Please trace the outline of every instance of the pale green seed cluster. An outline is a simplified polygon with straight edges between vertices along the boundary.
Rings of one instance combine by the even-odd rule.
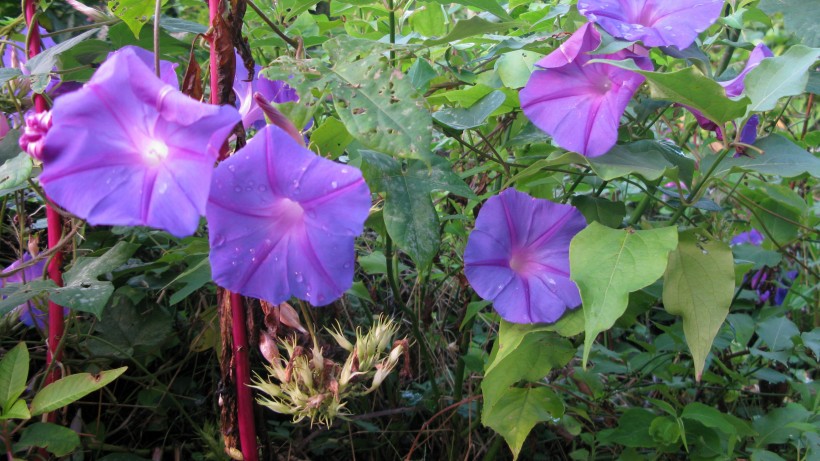
[[[278,413],[292,415],[294,423],[309,417],[312,424],[317,422],[329,426],[336,417],[343,417],[349,414],[345,407],[349,398],[373,392],[395,368],[401,356],[407,351],[408,341],[404,339],[393,341],[399,325],[391,319],[379,316],[365,335],[360,327],[356,332],[355,345],[347,339],[339,326],[329,332],[340,347],[348,352],[348,356],[342,365],[323,356],[321,347],[314,341],[314,346],[309,350],[297,345],[295,338],[280,340],[280,346],[286,353],[274,358],[267,368],[269,374],[266,380],[258,376],[253,387],[267,395],[258,399],[259,403]]]

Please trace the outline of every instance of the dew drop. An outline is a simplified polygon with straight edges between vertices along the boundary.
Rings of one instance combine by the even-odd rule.
[[[233,164],[229,165],[228,166],[228,170],[233,173],[234,173],[236,168],[235,169],[235,165],[231,165]]]
[[[254,254],[255,252],[255,248],[250,248],[249,251],[250,254]]]
[[[320,302],[320,303],[325,301],[325,297],[324,295],[320,295],[317,297],[317,301]]]
[[[337,189],[338,187],[338,183],[337,181],[333,181],[331,182],[331,186],[333,189]]]
[[[351,265],[350,263],[346,263],[342,266],[346,269],[348,269],[352,266]]]
[[[223,245],[225,242],[225,238],[222,234],[218,234],[214,236],[214,237],[212,245],[216,247]]]
[[[298,272],[296,272],[295,275],[295,280],[299,283],[303,282],[304,280],[304,278],[302,274]]]
[[[668,26],[668,25],[664,27],[664,30],[671,31],[673,29],[672,26]]]
[[[257,189],[259,192],[263,192],[267,191],[267,187],[263,185],[259,185]]]
[[[349,170],[347,168],[343,168],[339,171],[343,174],[347,174]]]
[[[234,189],[235,192],[242,192],[242,190],[241,186],[236,186]]]

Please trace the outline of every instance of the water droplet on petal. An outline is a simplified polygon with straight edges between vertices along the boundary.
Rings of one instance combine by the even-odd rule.
[[[345,263],[343,266],[343,268],[348,269],[352,266],[351,265],[350,263]]]
[[[343,174],[347,174],[349,170],[347,168],[343,168],[339,171]]]
[[[212,246],[217,247],[223,245],[225,242],[225,237],[220,234],[216,234],[213,239]]]
[[[299,283],[303,282],[304,278],[302,274],[298,272],[296,272],[295,275],[295,280]]]
[[[320,295],[317,297],[317,301],[321,303],[325,301],[325,297],[324,295]]]
[[[228,166],[228,170],[233,173],[234,173],[236,168],[235,169],[235,165],[231,165],[233,164],[229,165]]]
[[[267,191],[267,187],[263,185],[259,185],[257,189],[259,192],[263,192]]]
[[[332,181],[331,183],[331,187],[334,189],[338,188],[338,182],[336,181]]]
[[[238,193],[238,192],[242,192],[242,190],[241,186],[236,186],[234,189],[234,191]]]

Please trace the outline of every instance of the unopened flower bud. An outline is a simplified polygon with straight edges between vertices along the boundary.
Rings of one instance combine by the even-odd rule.
[[[48,111],[44,112],[27,114],[25,118],[25,125],[22,133],[19,139],[20,148],[36,159],[42,161],[42,154],[45,136],[52,125],[51,112]]]

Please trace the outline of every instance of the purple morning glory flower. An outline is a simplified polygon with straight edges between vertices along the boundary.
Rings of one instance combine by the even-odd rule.
[[[612,36],[630,41],[642,41],[644,45],[651,47],[660,46],[674,46],[682,50],[692,44],[697,36],[717,20],[723,8],[724,0],[704,0],[696,2],[689,0],[676,1],[668,0],[581,0],[578,4],[579,12],[593,22],[597,23]]]
[[[744,80],[747,74],[752,70],[759,65],[762,60],[773,56],[772,52],[766,45],[761,43],[756,46],[750,54],[750,55],[743,70],[734,78],[723,82],[719,82],[724,88],[728,97],[733,98],[740,96],[745,89]]]
[[[280,80],[270,80],[259,74],[262,69],[260,65],[255,66],[253,76],[249,75],[240,56],[236,55],[236,69],[234,83],[234,91],[237,97],[238,108],[245,130],[251,127],[259,128],[265,124],[265,118],[263,112],[253,98],[254,93],[261,93],[266,100],[279,104],[298,101],[299,97],[295,89]]]
[[[743,244],[748,244],[756,246],[760,246],[763,242],[765,238],[761,232],[756,229],[752,229],[749,231],[741,233],[732,238],[730,242],[731,246]]]
[[[47,314],[42,311],[35,306],[34,302],[29,301],[13,309],[19,313],[20,321],[29,327],[34,327],[35,325],[40,329],[45,329],[47,325]],[[0,277],[0,286],[4,287],[8,284],[13,283],[24,283],[43,278],[46,263],[44,259],[35,264],[11,275],[6,277]],[[31,254],[25,253],[22,259],[16,261],[1,271],[3,274],[10,272],[32,259]]]
[[[645,79],[640,74],[603,63],[586,64],[593,58],[621,60],[631,58],[642,68],[651,70],[652,66],[643,49],[637,46],[633,46],[633,51],[623,50],[614,54],[592,56],[587,53],[597,48],[601,42],[601,36],[592,23],[588,23],[583,26],[553,52],[536,63],[537,67],[524,88],[520,92],[521,107],[525,114],[536,126],[549,134],[559,146],[591,157],[603,155],[615,145],[621,117],[629,101]]]
[[[170,84],[156,77],[152,67],[143,62],[145,51],[135,47],[125,47],[109,56],[83,88],[56,99],[52,114],[52,127],[47,134],[43,151],[44,166],[40,179],[46,192],[57,204],[94,225],[143,225],[163,229],[176,236],[185,236],[194,233],[205,210],[213,167],[219,149],[239,119],[237,111],[231,107],[205,104],[187,97]]]
[[[361,233],[371,205],[370,192],[358,169],[319,157],[300,145],[286,132],[274,125],[267,125],[254,136],[245,147],[219,165],[214,174],[207,208],[212,276],[217,284],[232,291],[278,304],[294,296],[318,306],[325,305],[340,297],[352,284],[354,265],[354,238]]]
[[[571,239],[586,226],[586,221],[580,212],[574,207],[535,198],[513,189],[508,189],[486,201],[477,218],[475,228],[469,237],[464,256],[465,274],[472,287],[481,298],[493,301],[494,308],[505,320],[516,323],[556,322],[565,311],[580,305],[581,301],[577,286],[569,277],[569,247]]]

